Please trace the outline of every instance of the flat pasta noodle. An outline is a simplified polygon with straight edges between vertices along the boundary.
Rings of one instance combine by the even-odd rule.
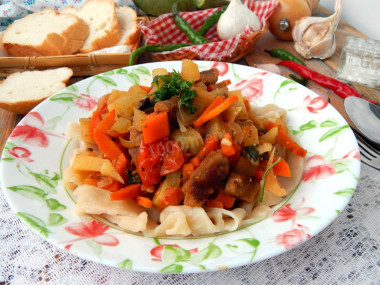
[[[302,157],[296,155],[289,151],[286,151],[286,160],[289,166],[292,177],[277,177],[279,182],[280,186],[286,190],[286,195],[282,197],[277,196],[271,192],[267,191],[264,191],[263,201],[262,201],[261,205],[269,206],[273,206],[278,204],[288,197],[295,189],[300,182],[301,181],[304,167],[304,161]]]
[[[199,207],[191,207],[182,205],[180,206],[170,206],[166,208],[161,212],[160,219],[161,224],[157,226],[154,230],[154,236],[187,236],[192,235],[196,236],[213,234],[221,231],[220,227],[214,224],[203,208]]]
[[[240,208],[236,208],[232,210],[229,210],[217,208],[207,208],[207,213],[210,219],[223,230],[220,231],[233,231],[237,229],[241,224],[242,221],[246,215],[246,211],[244,209]]]
[[[111,201],[109,198],[109,191],[93,186],[84,184],[76,188],[73,194],[76,199],[75,212],[80,215],[85,214],[106,215],[112,222],[112,220],[121,227],[134,232],[139,232],[145,230],[148,220],[148,216],[144,209],[135,203],[134,200],[130,199],[118,201]]]
[[[129,231],[136,232],[142,232],[146,230],[148,221],[148,215],[146,212],[142,212],[136,216],[135,214],[134,214],[130,216],[122,215],[111,215],[103,214],[103,217],[110,221],[111,222],[118,225],[120,227]]]
[[[249,213],[247,215],[244,220],[243,219],[240,225],[240,226],[244,226],[252,224],[260,221],[272,216],[274,212],[272,208],[268,206],[264,205],[259,205],[255,207],[254,207],[252,211]]]
[[[63,177],[62,181],[64,186],[68,189],[73,191],[79,186],[84,184],[87,174],[77,171],[70,166],[70,167],[65,168],[63,172]]]
[[[286,160],[290,168],[291,174],[292,174],[290,178],[284,177],[278,177],[279,182],[280,184],[287,192],[286,196],[289,196],[297,186],[300,182],[302,178],[304,166],[304,160],[302,157],[298,156],[293,153],[289,151],[286,154]]]
[[[278,119],[285,120],[287,115],[286,110],[277,106],[273,104],[268,104],[262,107],[252,107],[251,109],[255,117],[261,119],[275,120]]]

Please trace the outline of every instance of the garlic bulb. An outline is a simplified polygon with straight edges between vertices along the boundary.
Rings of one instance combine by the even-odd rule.
[[[246,26],[250,26],[255,31],[261,29],[261,24],[259,19],[256,14],[252,11],[244,4],[239,0],[231,0],[231,1],[226,10],[222,15],[219,20],[217,26],[217,31],[218,35],[222,40],[226,40],[234,37],[240,33],[243,32]]]
[[[335,36],[335,32],[341,17],[342,0],[336,0],[335,5],[335,13],[328,17],[304,17],[297,21],[294,28],[293,27],[292,36],[295,43],[294,46],[297,52],[305,58],[315,58],[324,59],[332,56],[336,49]]]
[[[319,3],[319,0],[305,0],[309,6],[309,7],[312,13],[315,9],[316,9]]]

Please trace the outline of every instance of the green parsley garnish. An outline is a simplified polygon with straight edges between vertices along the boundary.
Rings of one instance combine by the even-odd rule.
[[[187,81],[182,78],[179,72],[173,70],[172,75],[159,75],[154,77],[153,82],[157,84],[159,79],[163,82],[159,89],[154,93],[155,97],[154,98],[155,102],[160,101],[167,100],[171,98],[172,96],[176,96],[180,98],[178,105],[184,105],[191,114],[196,113],[194,112],[198,109],[193,106],[192,102],[197,95],[195,90],[190,90],[190,88],[193,84],[193,81]]]

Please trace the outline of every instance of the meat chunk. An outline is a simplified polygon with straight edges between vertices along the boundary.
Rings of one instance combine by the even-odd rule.
[[[229,176],[225,188],[225,192],[226,194],[234,196],[244,201],[251,203],[253,202],[255,197],[258,192],[260,185],[259,183],[251,182],[249,176],[239,173],[232,172]]]
[[[179,99],[178,97],[174,96],[167,100],[161,101],[156,102],[154,106],[154,112],[170,112],[176,110],[178,105]]]
[[[128,149],[128,154],[131,156],[131,160],[134,165],[137,165],[137,159],[139,151],[139,147],[133,147]]]
[[[134,127],[132,127],[134,126],[130,127],[129,132],[129,140],[135,142],[136,142],[137,145],[141,145],[140,144],[142,137],[142,132],[138,130]]]
[[[196,168],[190,177],[186,182],[183,187],[183,191],[185,195],[184,205],[195,207],[203,206],[202,205],[214,191],[214,189],[223,189],[226,180],[229,172],[229,163],[227,158],[223,156],[220,150],[214,151],[207,155],[205,159],[201,163],[198,168]]]
[[[211,68],[211,69],[203,71],[200,72],[200,80],[207,85],[214,84],[217,82],[219,74],[219,70],[216,68]]]
[[[179,98],[175,96],[174,96],[170,98],[171,99],[156,102],[154,106],[154,111],[157,112],[167,112],[169,120],[170,125],[174,128],[177,129],[179,128],[176,113],[176,111],[178,107]]]
[[[142,99],[136,103],[136,108],[142,111],[144,111],[148,109],[153,107],[155,103],[154,100],[154,96],[150,96]]]

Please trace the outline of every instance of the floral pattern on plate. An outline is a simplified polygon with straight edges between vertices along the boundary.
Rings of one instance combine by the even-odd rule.
[[[275,208],[275,213],[272,217],[236,231],[207,237],[189,238],[150,238],[124,231],[96,216],[79,217],[72,212],[75,202],[68,190],[63,187],[61,179],[75,145],[65,134],[68,123],[90,115],[99,98],[113,89],[127,89],[134,84],[150,85],[152,69],[164,66],[170,71],[181,69],[181,62],[152,63],[121,68],[91,77],[68,87],[55,94],[38,106],[22,119],[10,136],[3,151],[1,167],[3,190],[12,209],[26,225],[44,238],[78,256],[109,265],[144,272],[179,273],[214,271],[248,264],[272,257],[303,243],[329,225],[346,206],[356,187],[360,171],[360,159],[356,140],[347,123],[335,109],[315,93],[291,80],[269,72],[236,64],[201,61],[196,62],[202,71],[215,66],[220,72],[221,80],[228,79],[232,81],[230,89],[241,89],[254,107],[272,103],[276,104],[288,111],[288,128],[297,141],[308,150],[302,181],[290,198]]]

